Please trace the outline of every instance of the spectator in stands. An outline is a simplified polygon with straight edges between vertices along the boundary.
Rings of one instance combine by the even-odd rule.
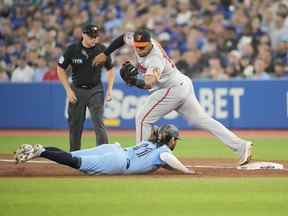
[[[287,36],[283,39],[282,43],[283,41],[284,56],[284,62],[287,66],[288,64],[288,35],[285,35]]]
[[[192,79],[192,78],[194,79],[200,77],[201,72],[202,68],[202,64],[201,59],[202,56],[200,50],[195,49],[184,53],[183,57],[183,61],[181,67],[182,68],[178,68],[179,70]]]
[[[288,72],[285,67],[285,64],[282,59],[276,59],[275,61],[273,74],[275,78],[288,80]]]
[[[0,64],[0,82],[10,81],[9,80],[9,78],[6,72],[2,66]]]
[[[246,78],[250,79],[253,75],[253,69],[254,71],[253,67],[252,60],[250,56],[242,56],[240,59],[240,69],[241,73],[239,74],[241,78]]]
[[[252,17],[252,20],[249,22],[248,33],[252,38],[252,41],[257,41],[257,38],[261,37],[264,33],[262,30],[261,25],[262,20],[261,16],[257,15],[259,16]]]
[[[34,38],[38,40],[41,40],[45,34],[46,33],[44,28],[43,27],[43,23],[39,20],[33,20],[29,26],[28,37],[29,38]]]
[[[283,14],[279,12],[276,14],[276,18],[275,21],[271,24],[269,28],[269,32],[271,39],[271,41],[272,49],[277,50],[278,50],[280,45],[281,39],[282,38],[286,35],[288,34],[288,29],[285,25],[286,14]]]
[[[222,40],[223,38],[223,43],[221,48],[221,52],[227,53],[233,50],[237,49],[238,38],[236,36],[236,31],[234,27],[229,25],[227,26],[226,26],[221,36]]]
[[[43,56],[47,65],[50,58],[58,58],[61,52],[66,45],[80,40],[82,31],[80,25],[89,21],[103,23],[106,31],[105,37],[101,38],[102,42],[109,42],[117,35],[128,30],[132,31],[141,26],[151,29],[163,44],[163,48],[170,54],[175,50],[179,50],[182,63],[185,56],[191,55],[191,50],[199,50],[202,59],[208,60],[209,55],[217,51],[226,68],[231,79],[236,74],[231,71],[228,54],[233,50],[240,51],[241,59],[245,56],[243,63],[250,61],[243,69],[251,68],[251,64],[261,51],[258,47],[265,44],[269,47],[268,52],[264,54],[265,61],[270,61],[267,71],[273,71],[273,62],[271,57],[284,58],[284,63],[288,64],[288,50],[284,44],[288,43],[284,38],[288,36],[288,6],[287,1],[273,1],[269,0],[255,1],[244,1],[237,0],[231,1],[213,0],[193,1],[189,0],[173,1],[145,0],[137,1],[131,0],[113,1],[113,4],[107,4],[107,1],[99,1],[63,0],[61,1],[35,1],[38,3],[26,4],[24,8],[19,1],[6,1],[1,8],[0,19],[0,62],[2,62],[9,77],[16,66],[14,62],[23,52],[28,54],[27,63],[35,64],[33,58],[38,55]],[[205,74],[206,69],[201,68],[201,74]]]
[[[236,50],[231,50],[233,51],[229,52],[227,59],[227,65],[225,69],[225,73],[231,78],[235,78],[239,76],[242,72],[241,63],[240,65],[241,56],[240,52]]]
[[[217,80],[225,80],[229,78],[227,74],[224,73],[224,68],[222,66],[221,60],[219,56],[216,54],[214,54],[209,58],[208,63],[207,74],[204,74],[204,77],[207,78]]]
[[[176,17],[176,23],[179,25],[185,24],[189,22],[192,16],[191,6],[189,2],[189,0],[181,0],[183,1],[179,1],[179,3],[178,10],[179,10]]]
[[[184,58],[183,59],[183,54],[181,57],[181,54],[179,50],[177,49],[173,49],[170,51],[170,55],[171,59],[173,59],[177,68],[182,72],[184,72],[186,66],[186,62]]]
[[[246,27],[250,21],[249,18],[243,9],[243,7],[237,7],[235,11],[232,17],[232,18],[231,22],[234,27],[236,30],[237,38],[239,38],[246,33]]]
[[[35,82],[39,82],[43,81],[44,74],[48,71],[47,63],[46,63],[45,59],[39,56],[38,57],[35,61],[34,60],[35,64],[33,76],[33,81]]]
[[[271,78],[269,74],[266,71],[268,65],[267,64],[264,59],[260,58],[256,58],[254,64],[254,74],[251,78],[251,79],[262,80],[267,80]]]
[[[111,9],[107,12],[106,17],[106,21],[104,27],[106,31],[107,32],[113,32],[116,28],[120,28],[122,24],[122,17],[117,17],[117,13],[116,8],[112,8],[114,9]]]
[[[248,56],[252,59],[255,54],[255,53],[254,49],[252,45],[252,38],[248,36],[242,36],[240,40],[239,41],[237,46],[239,51],[240,51],[241,56]]]
[[[17,61],[17,66],[15,70],[12,73],[11,81],[14,82],[32,82],[33,80],[34,71],[33,70],[31,66],[29,66],[27,62],[25,57],[20,57]]]
[[[257,39],[257,42],[255,43],[260,44],[265,44],[269,46],[270,48],[271,46],[271,41],[269,35],[267,33],[263,33],[263,34],[260,35],[262,36],[257,37],[256,41]]]
[[[57,73],[57,64],[54,63],[56,62],[50,61],[48,67],[49,65],[49,67],[48,71],[44,74],[43,79],[43,81],[59,81],[59,79]]]
[[[262,58],[265,62],[267,66],[266,70],[269,72],[272,72],[273,71],[273,67],[272,63],[273,64],[272,60],[271,49],[268,45],[259,45],[257,49],[258,50],[257,53],[258,55],[257,56],[258,58]]]
[[[288,65],[288,35],[286,35],[282,37],[281,41],[280,46],[277,53],[276,54],[277,57],[282,59],[283,63],[286,63],[284,64]]]

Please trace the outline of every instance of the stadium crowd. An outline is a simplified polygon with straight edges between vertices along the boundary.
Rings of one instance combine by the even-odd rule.
[[[2,0],[0,6],[0,81],[23,82],[37,82],[58,80],[56,70],[57,61],[63,50],[68,44],[81,39],[81,27],[86,23],[100,23],[103,27],[103,34],[101,34],[101,41],[107,44],[114,38],[126,31],[132,31],[139,27],[144,27],[151,30],[181,71],[193,79],[212,79],[216,80],[235,79],[288,79],[287,69],[288,61],[288,2],[281,0],[167,0],[107,0],[103,1],[75,0]],[[130,55],[131,50],[124,46],[114,57],[115,66],[117,70],[120,64]],[[116,82],[122,80],[117,76]]]

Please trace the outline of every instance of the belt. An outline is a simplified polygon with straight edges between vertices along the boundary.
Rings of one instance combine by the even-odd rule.
[[[130,159],[127,159],[126,169],[129,169],[130,165]]]
[[[84,84],[80,85],[74,85],[78,88],[83,89],[91,89],[95,87],[97,85],[95,84]]]

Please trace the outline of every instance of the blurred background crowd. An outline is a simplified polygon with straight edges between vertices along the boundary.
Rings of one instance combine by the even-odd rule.
[[[102,25],[101,42],[108,44],[123,32],[133,31],[139,27],[144,27],[150,29],[180,70],[193,79],[212,79],[216,80],[237,79],[288,79],[288,0],[134,0],[107,0],[103,1],[75,0],[0,0],[0,81],[17,82],[37,82],[58,80],[56,70],[58,58],[69,44],[81,39],[81,27],[86,23],[97,23]],[[113,56],[116,72],[121,64],[131,53],[131,49],[124,47]],[[122,80],[117,76],[116,83]]]

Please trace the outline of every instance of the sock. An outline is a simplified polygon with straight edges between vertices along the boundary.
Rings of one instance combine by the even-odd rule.
[[[40,156],[56,162],[60,164],[66,165],[75,169],[79,169],[81,165],[81,158],[77,157],[72,157],[72,155],[60,149],[52,147],[48,147],[44,149],[46,150],[42,152]]]
[[[64,151],[56,147],[45,147],[45,150],[54,151]]]

